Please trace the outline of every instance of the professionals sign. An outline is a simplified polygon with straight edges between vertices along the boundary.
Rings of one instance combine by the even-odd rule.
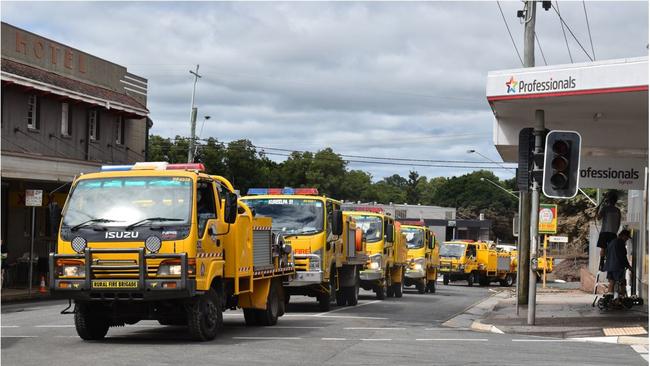
[[[557,205],[553,204],[540,204],[539,213],[539,219],[538,226],[539,234],[555,234],[557,231]]]
[[[628,190],[643,190],[645,169],[648,167],[648,161],[643,159],[625,159],[592,157],[585,157],[581,162],[579,183],[582,188],[598,188]]]

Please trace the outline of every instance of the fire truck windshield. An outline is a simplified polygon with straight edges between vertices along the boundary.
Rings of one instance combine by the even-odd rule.
[[[262,199],[248,198],[243,201],[260,216],[272,218],[272,227],[274,231],[280,231],[286,235],[308,235],[318,233],[323,231],[324,217],[324,206],[322,201],[314,199],[296,199],[290,198]]]
[[[424,247],[424,232],[422,229],[414,228],[407,228],[403,227],[401,231],[406,237],[408,249],[418,249]]]
[[[182,177],[119,177],[116,178],[88,179],[79,181],[71,192],[63,216],[63,226],[74,227],[90,220],[95,220],[103,226],[125,226],[152,217],[174,218],[174,225],[188,225],[192,206],[192,182],[190,178]]]
[[[366,237],[368,243],[376,242],[381,240],[383,236],[383,222],[381,218],[376,216],[358,215],[354,215],[358,227],[359,227],[363,230]]]

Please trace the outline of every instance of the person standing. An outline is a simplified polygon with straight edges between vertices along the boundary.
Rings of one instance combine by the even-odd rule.
[[[618,199],[617,191],[613,191],[608,191],[604,198],[604,205],[597,211],[597,217],[601,222],[601,228],[597,244],[600,249],[600,256],[599,271],[604,271],[607,247],[609,242],[617,238],[617,234],[621,220],[621,210],[616,206]]]

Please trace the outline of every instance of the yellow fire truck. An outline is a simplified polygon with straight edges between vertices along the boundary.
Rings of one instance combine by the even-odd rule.
[[[347,211],[343,214],[354,217],[358,226],[363,230],[366,243],[366,248],[369,258],[364,268],[360,273],[361,287],[367,290],[373,290],[378,299],[383,299],[387,296],[403,297],[404,273],[407,262],[408,251],[405,238],[402,234],[398,223],[391,217],[383,213],[381,209],[377,208],[361,206],[358,211]]]
[[[408,249],[408,265],[405,275],[405,286],[410,286],[414,285],[420,294],[424,294],[426,292],[435,293],[440,261],[439,254],[439,246],[436,241],[434,233],[421,222],[412,222],[402,221],[401,232],[405,235]]]
[[[338,305],[356,305],[358,301],[359,281],[359,272],[367,258],[363,245],[361,233],[357,234],[354,220],[348,217],[344,218],[340,206],[340,202],[324,196],[319,196],[318,190],[314,188],[252,188],[242,200],[259,216],[269,217],[273,218],[273,231],[293,247],[296,269],[296,278],[284,284],[285,300],[288,304],[291,295],[303,295],[317,298],[321,311],[328,311],[335,300]]]
[[[499,251],[492,244],[484,242],[462,241],[452,241],[443,243],[440,250],[440,271],[443,275],[443,283],[447,284],[451,281],[462,280],[466,280],[470,287],[477,281],[482,287],[488,285],[492,282],[498,282],[503,286],[511,286],[514,282],[516,278],[516,261],[513,261],[513,257],[512,253]]]
[[[204,174],[202,164],[137,163],[132,166],[103,166],[101,172],[83,175],[74,181],[63,212],[56,251],[50,254],[50,289],[53,296],[74,300],[74,320],[78,335],[85,340],[103,339],[110,327],[132,324],[144,319],[154,319],[165,325],[187,325],[192,339],[209,340],[217,336],[222,326],[222,310],[243,308],[247,325],[274,325],[284,312],[282,283],[289,280],[295,273],[290,246],[282,243],[271,231],[272,221],[267,218],[255,218],[250,209],[238,199],[230,182],[221,177]]]

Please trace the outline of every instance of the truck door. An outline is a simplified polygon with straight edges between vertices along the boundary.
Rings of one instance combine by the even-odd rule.
[[[196,212],[197,232],[199,240],[198,251],[215,252],[217,248],[217,233],[225,232],[225,228],[220,228],[218,224],[217,206],[218,204],[213,182],[205,180],[199,180],[197,184],[196,201],[197,208]]]

